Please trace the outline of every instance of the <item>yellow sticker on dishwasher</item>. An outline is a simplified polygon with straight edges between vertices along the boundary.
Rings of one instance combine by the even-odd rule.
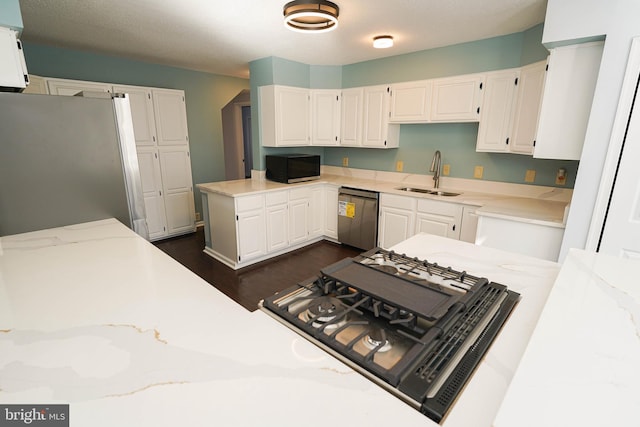
[[[355,203],[348,202],[344,201],[339,201],[338,212],[339,216],[344,216],[350,218],[354,218],[355,216]]]

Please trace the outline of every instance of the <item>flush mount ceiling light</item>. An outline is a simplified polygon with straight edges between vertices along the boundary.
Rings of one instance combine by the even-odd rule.
[[[333,30],[338,26],[339,7],[333,2],[322,0],[307,0],[305,1],[297,0],[287,3],[284,7],[283,12],[285,19],[285,26],[294,31],[310,33],[321,33]]]
[[[389,35],[380,35],[382,36],[378,36],[374,37],[373,42],[373,47],[376,48],[388,48],[393,46],[393,37]]]

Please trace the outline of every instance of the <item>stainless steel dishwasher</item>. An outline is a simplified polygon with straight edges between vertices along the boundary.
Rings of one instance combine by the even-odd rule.
[[[379,193],[377,192],[345,187],[341,187],[339,191],[338,200],[338,239],[341,243],[366,250],[376,247],[377,243],[378,205]]]

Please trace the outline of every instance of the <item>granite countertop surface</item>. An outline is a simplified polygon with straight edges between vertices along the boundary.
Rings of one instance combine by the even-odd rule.
[[[418,178],[414,175],[408,175],[402,181],[394,181],[392,175],[371,176],[322,173],[319,180],[290,184],[285,184],[257,178],[196,184],[199,191],[207,193],[216,193],[232,197],[239,197],[254,194],[288,189],[304,186],[323,184],[352,187],[385,193],[459,204],[476,208],[476,214],[501,218],[510,220],[564,228],[566,220],[568,201],[566,197],[558,197],[550,187],[539,187],[522,185],[514,185],[513,188],[526,188],[528,191],[522,195],[513,190],[508,193],[491,191],[492,184],[484,182],[482,186],[477,185],[467,186],[468,180],[447,179],[443,176],[440,190],[457,193],[457,196],[443,196],[399,190],[404,187],[412,187],[432,189],[432,183],[424,176]],[[499,187],[506,187],[503,183]]]
[[[572,249],[565,260],[522,360],[494,423],[495,427],[523,426],[639,426],[640,388],[640,289],[638,275],[640,260],[620,258],[576,249]]]
[[[249,312],[117,221],[105,220],[0,238],[0,400],[3,404],[22,403],[70,404],[71,426],[189,426],[236,425],[324,426],[336,420],[346,424],[421,426],[436,424],[394,396],[323,351],[261,311]],[[398,245],[395,249],[503,283],[522,295],[522,299],[442,425],[447,426],[490,426],[495,416],[559,270],[558,264],[422,233]]]

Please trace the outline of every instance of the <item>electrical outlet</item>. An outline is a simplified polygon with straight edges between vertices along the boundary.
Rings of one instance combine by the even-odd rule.
[[[448,164],[444,164],[442,168],[442,175],[447,176],[450,174],[450,165]]]
[[[201,220],[201,216],[200,212],[196,212],[195,215],[196,221],[200,221]]]
[[[474,178],[478,178],[479,179],[483,177],[483,166],[475,166],[474,171]]]
[[[349,162],[348,159],[349,161],[348,157],[343,157],[342,161],[342,165],[343,167],[347,167]]]
[[[529,182],[530,183],[535,181],[536,171],[534,170],[526,170],[525,177],[525,182]]]
[[[396,162],[396,171],[398,172],[402,172],[403,170],[403,161],[400,160]]]
[[[557,172],[555,183],[557,185],[564,185],[566,184],[567,172],[565,168],[559,168]]]

